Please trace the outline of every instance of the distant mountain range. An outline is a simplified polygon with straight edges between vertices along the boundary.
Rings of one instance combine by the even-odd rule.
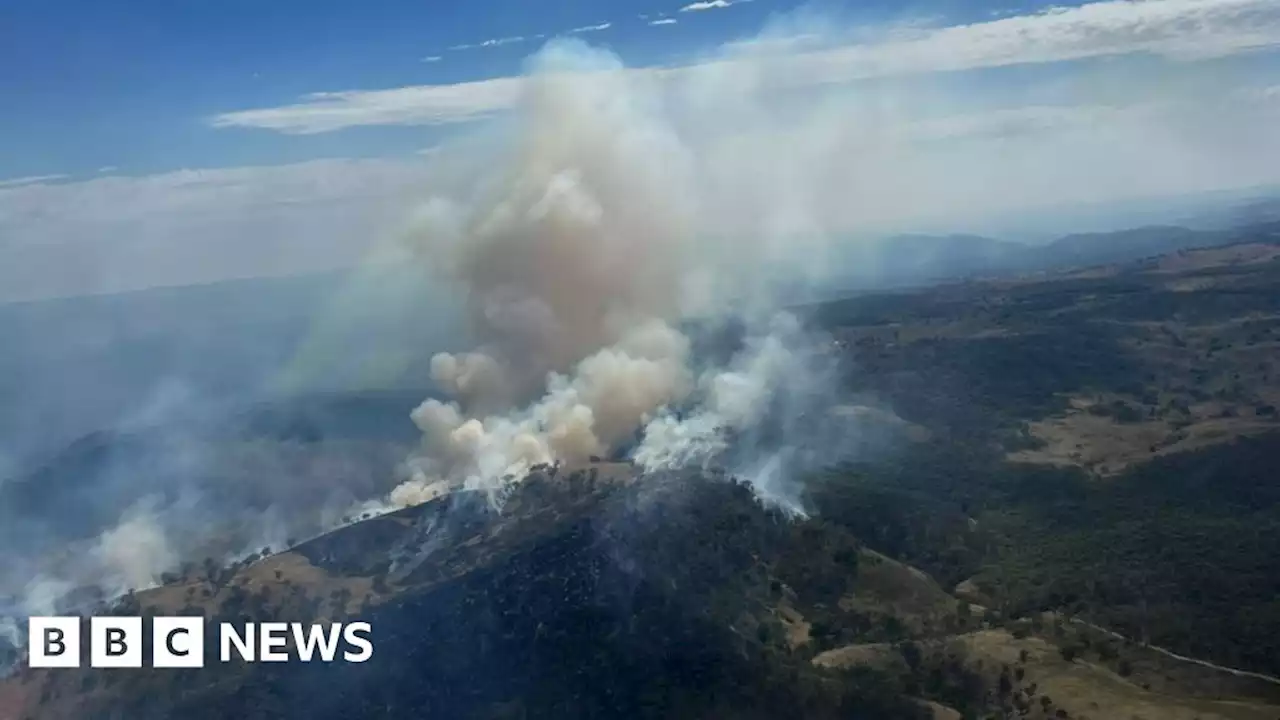
[[[904,234],[861,243],[840,254],[837,266],[847,268],[828,283],[832,291],[881,289],[979,277],[993,277],[1121,263],[1193,248],[1221,246],[1247,242],[1280,242],[1280,202],[1273,205],[1259,204],[1254,215],[1265,219],[1223,229],[1198,229],[1168,225],[1148,226],[1116,231],[1066,235],[1046,245],[1037,246],[976,235],[955,234],[949,235]]]

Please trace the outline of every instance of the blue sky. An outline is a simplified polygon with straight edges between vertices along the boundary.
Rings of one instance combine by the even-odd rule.
[[[114,289],[237,275],[299,271],[352,262],[363,239],[391,232],[440,173],[423,153],[518,110],[529,58],[552,37],[574,37],[615,54],[632,80],[661,78],[687,92],[672,111],[707,126],[741,100],[721,89],[751,78],[750,94],[776,110],[766,144],[785,150],[783,113],[793,111],[794,127],[855,125],[861,135],[913,136],[913,148],[893,157],[876,141],[840,161],[863,169],[868,210],[894,205],[896,214],[862,220],[914,229],[945,226],[967,208],[995,215],[1018,205],[1200,190],[1279,181],[1280,117],[1280,5],[1271,0],[1113,0],[1057,6],[996,0],[796,4],[779,0],[713,0],[709,2],[469,0],[465,3],[326,0],[133,0],[0,0],[0,293],[0,299]],[[917,194],[909,208],[874,198],[885,177]],[[709,66],[719,68],[714,83],[699,90],[723,105],[712,107],[689,94]]]
[[[752,0],[695,12],[677,0],[572,0],[536,4],[523,0],[470,0],[462,4],[411,0],[272,0],[179,1],[9,0],[0,13],[0,88],[10,108],[0,116],[0,179],[58,175],[87,176],[106,166],[134,174],[188,167],[218,167],[295,161],[337,155],[387,155],[409,151],[424,144],[422,127],[380,127],[376,133],[349,127],[339,134],[286,138],[268,134],[213,129],[207,119],[225,111],[287,104],[314,92],[448,84],[520,73],[524,59],[549,37],[574,33],[617,52],[631,65],[665,64],[757,32],[773,19],[798,10],[821,13],[851,27],[921,18],[947,26],[1037,10],[1035,6],[997,0],[904,4],[889,2],[802,4],[777,0]]]
[[[450,83],[519,73],[523,59],[548,36],[609,24],[588,37],[616,49],[632,63],[661,63],[686,52],[752,33],[786,4],[761,0],[703,12],[680,12],[681,5],[653,0],[575,0],[536,4],[523,0],[470,0],[453,4],[423,0],[272,0],[172,1],[44,0],[37,2],[6,2],[0,18],[0,91],[14,103],[0,118],[0,174],[4,177],[91,173],[107,165],[135,172],[293,160],[336,154],[388,154],[421,146],[421,132],[344,133],[342,137],[312,137],[287,141],[257,133],[212,131],[205,119],[228,110],[283,104],[312,92]],[[517,37],[525,40],[457,51],[449,48]],[[649,26],[664,15],[679,22]]]

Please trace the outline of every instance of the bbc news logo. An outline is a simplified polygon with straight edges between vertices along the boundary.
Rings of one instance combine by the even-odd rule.
[[[230,663],[234,656],[245,662],[336,661],[363,663],[372,658],[371,626],[366,622],[318,624],[265,622],[236,625],[225,623],[218,624],[218,657],[222,663]],[[143,648],[146,636],[142,617],[91,617],[89,625],[89,666],[95,668],[143,668]],[[206,660],[205,618],[187,617],[156,617],[151,620],[151,668],[203,668]],[[29,622],[28,658],[31,668],[81,668],[82,642],[82,618],[75,616],[65,617],[30,617]]]

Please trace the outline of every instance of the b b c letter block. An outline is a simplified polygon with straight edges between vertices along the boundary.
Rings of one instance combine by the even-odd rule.
[[[69,668],[80,667],[80,617],[30,617],[28,623],[29,635],[28,640],[29,666],[35,668]]]
[[[90,666],[96,668],[142,668],[143,625],[141,617],[92,617],[91,622],[90,649]]]

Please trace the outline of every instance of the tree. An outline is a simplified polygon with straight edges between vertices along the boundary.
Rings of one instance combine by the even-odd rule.
[[[922,660],[922,651],[918,644],[909,641],[901,644],[900,649],[904,659],[908,666],[913,672],[918,671]]]

